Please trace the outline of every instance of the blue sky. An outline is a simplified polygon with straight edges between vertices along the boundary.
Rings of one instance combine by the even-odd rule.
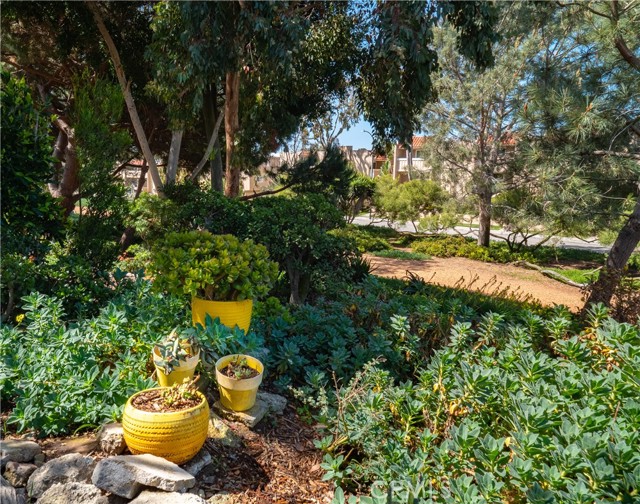
[[[348,130],[342,133],[338,138],[341,146],[351,146],[355,149],[362,148],[370,149],[372,144],[372,139],[369,133],[365,131],[372,132],[371,125],[362,118],[359,122],[354,125]]]

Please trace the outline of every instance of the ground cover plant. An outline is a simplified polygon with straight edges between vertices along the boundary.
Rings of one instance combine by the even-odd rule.
[[[640,411],[638,370],[640,366],[640,327],[615,322],[600,305],[591,312],[588,326],[579,332],[569,330],[570,322],[566,317],[530,318],[528,324],[508,322],[500,313],[486,314],[479,324],[459,323],[452,330],[450,343],[422,366],[413,380],[404,381],[375,363],[368,364],[339,394],[337,408],[326,417],[330,434],[317,444],[327,451],[323,465],[330,479],[350,490],[371,492],[372,497],[360,502],[438,502],[491,503],[514,502],[548,503],[637,502],[640,489]],[[533,341],[546,335],[552,337],[551,353],[536,349]],[[343,490],[339,490],[334,502],[346,502]]]

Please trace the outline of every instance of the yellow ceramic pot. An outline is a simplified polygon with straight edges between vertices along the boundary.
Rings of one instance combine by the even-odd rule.
[[[250,409],[255,404],[258,388],[262,380],[264,369],[263,364],[257,359],[247,355],[236,354],[223,357],[216,362],[216,377],[219,388],[221,404],[226,408],[235,411],[244,411]],[[260,373],[253,378],[243,379],[237,379],[229,377],[219,371],[223,369],[231,362],[238,358],[246,359],[247,365]]]
[[[195,370],[200,359],[200,352],[193,356],[189,357],[185,360],[180,360],[178,366],[173,366],[173,371],[167,375],[165,373],[162,359],[158,350],[154,346],[153,355],[154,365],[155,365],[158,384],[162,387],[168,387],[176,383],[181,384],[186,380],[191,380],[195,374]]]
[[[143,391],[131,396],[125,405],[122,422],[125,441],[132,454],[142,454],[147,453],[162,457],[177,464],[183,464],[195,456],[202,447],[207,437],[209,418],[209,407],[205,396],[198,392],[201,402],[198,406],[186,410],[173,412],[149,412],[136,409],[132,404],[133,399]]]
[[[192,297],[192,315],[193,325],[200,324],[204,326],[207,313],[212,319],[219,318],[221,323],[228,327],[233,328],[237,325],[241,329],[248,333],[251,320],[253,300],[233,301],[210,301],[195,297]]]

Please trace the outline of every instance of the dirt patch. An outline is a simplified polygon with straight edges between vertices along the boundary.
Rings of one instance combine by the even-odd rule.
[[[403,278],[410,272],[423,278],[427,282],[447,287],[457,287],[489,294],[507,289],[523,300],[529,299],[537,301],[546,306],[563,304],[576,313],[583,305],[581,290],[562,283],[547,277],[538,272],[511,265],[481,262],[463,258],[434,258],[427,260],[410,260],[385,258],[367,255],[373,267],[373,274],[390,278]]]

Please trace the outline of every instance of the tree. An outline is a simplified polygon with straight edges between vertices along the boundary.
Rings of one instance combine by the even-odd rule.
[[[455,33],[452,28],[435,29],[441,71],[434,81],[434,90],[438,95],[438,100],[425,106],[421,128],[429,135],[423,149],[429,164],[447,185],[459,185],[461,180],[468,183],[468,191],[476,197],[479,218],[478,245],[489,246],[493,195],[508,185],[518,184],[514,173],[515,143],[518,137],[519,121],[519,109],[523,106],[528,60],[538,51],[537,25],[530,26],[532,34],[525,38],[520,31],[522,22],[529,9],[518,4],[511,4],[502,8],[500,28],[503,33],[499,54],[493,67],[480,73],[458,51]]]
[[[634,2],[559,2],[552,14],[557,21],[551,25],[564,31],[562,38],[556,33],[546,52],[541,53],[533,63],[534,75],[530,88],[528,108],[522,116],[527,123],[527,156],[538,164],[547,167],[547,175],[562,184],[577,187],[571,198],[564,198],[564,205],[556,212],[564,219],[573,215],[573,207],[578,205],[584,232],[597,230],[617,223],[631,196],[637,201],[639,178],[638,161],[640,157],[637,146],[640,133],[638,126],[640,103],[636,89],[640,70],[639,45],[629,47],[629,42],[637,40],[637,30],[640,25],[640,7]],[[636,203],[625,216],[625,223],[620,231],[598,280],[593,286],[585,307],[597,302],[609,304],[630,256],[640,240],[640,205]]]

